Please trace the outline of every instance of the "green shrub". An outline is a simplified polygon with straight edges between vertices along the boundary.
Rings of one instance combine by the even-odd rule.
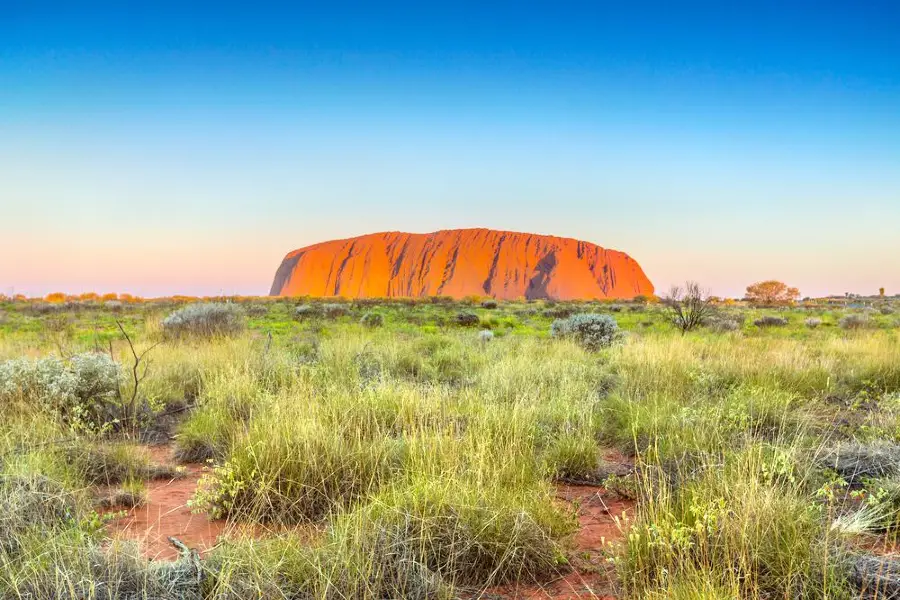
[[[364,314],[360,321],[363,326],[370,328],[377,328],[383,326],[384,322],[384,316],[379,313],[369,312]]]
[[[227,336],[239,334],[245,328],[243,308],[234,303],[199,303],[189,305],[171,314],[164,319],[161,324],[162,331],[167,337],[174,338]]]
[[[94,353],[86,353],[73,356],[68,362],[52,357],[33,360],[24,358],[7,361],[0,363],[0,403],[13,407],[40,406],[55,413],[74,429],[97,431],[114,422],[121,416],[121,408],[117,401],[120,372],[120,366],[106,354]]]
[[[481,308],[486,309],[492,310],[498,308],[498,302],[495,300],[486,300],[481,303]]]
[[[856,330],[868,328],[874,325],[873,319],[868,314],[854,314],[856,313],[844,315],[839,321],[839,328],[847,330]]]
[[[622,334],[615,319],[611,315],[587,313],[581,313],[568,318],[554,321],[551,326],[551,336],[561,338],[571,338],[587,350],[594,351],[611,346],[621,338]]]
[[[310,304],[300,304],[294,310],[294,317],[299,320],[308,320],[323,316],[323,312],[320,305]]]
[[[761,328],[774,327],[782,327],[788,325],[789,322],[787,318],[770,315],[764,315],[754,321],[754,325]]]
[[[322,311],[324,316],[329,319],[336,319],[349,313],[349,308],[347,305],[335,303],[322,304]]]
[[[480,325],[480,319],[476,313],[469,311],[461,311],[455,315],[454,320],[457,325],[465,327],[474,327]]]

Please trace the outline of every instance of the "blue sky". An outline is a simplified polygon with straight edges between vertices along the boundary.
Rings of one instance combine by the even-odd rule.
[[[178,293],[265,293],[284,252],[316,241],[382,230],[429,231],[454,227],[482,226],[576,237],[628,252],[640,262],[660,291],[689,277],[724,295],[738,295],[752,281],[779,277],[810,295],[900,289],[900,4],[886,2],[706,3],[595,2],[230,4],[226,3],[43,3],[0,0],[0,292],[127,291],[147,295]]]

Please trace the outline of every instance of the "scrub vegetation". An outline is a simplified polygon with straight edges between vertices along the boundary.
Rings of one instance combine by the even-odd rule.
[[[98,299],[2,300],[0,313],[0,598],[165,599],[469,598],[513,596],[516,589],[537,589],[576,573],[585,580],[582,597],[706,599],[835,599],[900,597],[900,566],[890,559],[900,523],[900,304],[889,298],[791,303],[780,304],[736,303],[704,298],[702,320],[686,328],[672,304],[645,297],[631,302],[499,302],[486,298],[352,301],[336,298]],[[141,505],[152,481],[183,476],[175,466],[156,464],[153,447],[169,444],[180,461],[207,464],[190,504],[197,518],[227,520],[226,535],[201,554],[185,546],[176,561],[146,560],[139,542],[112,535],[107,525],[122,510]],[[579,504],[562,500],[559,489],[574,482],[629,507],[611,534],[588,549],[580,539]]]

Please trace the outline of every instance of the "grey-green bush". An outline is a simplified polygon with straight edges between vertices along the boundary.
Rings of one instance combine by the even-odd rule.
[[[301,320],[316,318],[322,315],[321,307],[317,305],[303,304],[296,307],[294,311],[294,315],[296,319]]]
[[[333,303],[323,304],[322,309],[324,316],[330,319],[335,319],[348,314],[349,310],[347,306],[343,304]]]
[[[470,311],[461,311],[455,315],[454,320],[457,325],[468,327],[477,326],[480,322],[478,315]]]
[[[568,318],[555,320],[551,326],[551,336],[561,338],[569,338],[574,340],[587,350],[594,351],[611,346],[621,338],[622,334],[616,321],[612,316],[603,314],[581,313]]]
[[[379,313],[371,312],[364,314],[360,321],[363,326],[370,328],[374,328],[381,327],[384,323],[384,316]]]
[[[18,358],[0,363],[0,405],[37,405],[56,413],[67,423],[75,429],[97,430],[117,418],[116,404],[120,373],[120,366],[107,355],[99,353],[84,353],[73,356],[68,362],[51,356],[39,359]]]
[[[840,319],[839,324],[840,328],[848,330],[855,330],[870,327],[875,323],[868,314],[847,314]]]
[[[761,328],[768,327],[779,327],[788,325],[788,321],[787,318],[770,315],[764,315],[754,321],[754,325]]]
[[[244,312],[238,305],[229,303],[201,303],[189,305],[169,315],[162,321],[161,326],[165,335],[172,338],[225,336],[239,334],[244,328]]]

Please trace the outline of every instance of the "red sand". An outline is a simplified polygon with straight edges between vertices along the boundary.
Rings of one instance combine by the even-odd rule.
[[[449,296],[459,298],[472,295],[511,300],[519,298],[591,299],[622,298],[653,294],[654,288],[636,261],[626,254],[574,239],[485,229],[461,229],[422,234],[388,232],[320,243],[290,252],[283,260],[274,278],[271,295],[291,296],[396,297]]]
[[[180,552],[167,540],[171,535],[190,547],[202,552],[213,547],[217,539],[225,530],[226,524],[223,520],[211,521],[203,514],[193,514],[187,504],[195,492],[203,468],[201,464],[185,465],[187,472],[185,477],[179,479],[147,482],[146,503],[142,506],[130,509],[125,517],[110,522],[106,527],[112,536],[141,541],[142,552],[147,558],[158,560],[176,560]],[[167,447],[151,448],[152,460],[164,464],[172,464],[171,449]]]

